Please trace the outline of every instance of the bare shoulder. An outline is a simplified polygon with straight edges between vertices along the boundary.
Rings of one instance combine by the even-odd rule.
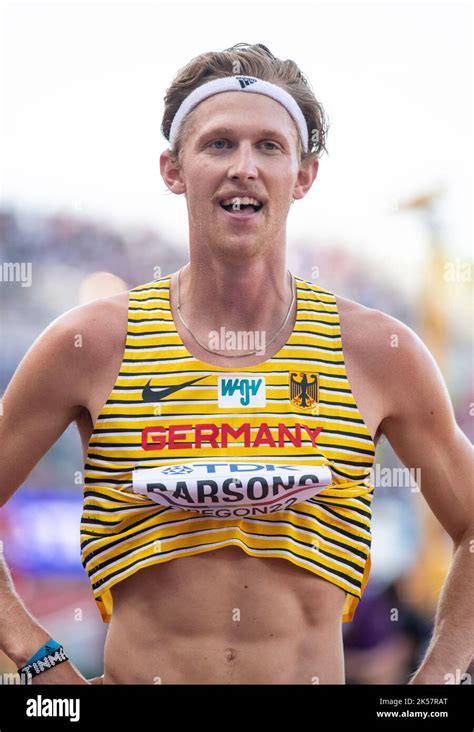
[[[387,326],[394,327],[400,326],[402,330],[404,329],[411,330],[407,325],[393,316],[380,310],[368,307],[353,300],[336,295],[337,304],[340,316],[348,319],[349,326],[351,321],[355,320],[359,326],[368,324],[373,325],[377,325],[379,329]]]
[[[427,346],[412,328],[396,318],[379,310],[368,308],[356,302],[337,296],[341,325],[341,331],[344,350],[363,364],[366,375],[379,389],[383,396],[385,417],[391,416],[403,410],[412,413],[418,409],[420,400],[425,398],[427,389],[445,391],[441,374],[433,356]]]
[[[117,346],[125,344],[127,325],[129,294],[127,290],[112,296],[97,299],[71,309],[66,314],[70,327],[78,329],[78,334],[82,334],[82,344],[91,360],[105,358],[116,351]]]
[[[97,299],[70,309],[57,318],[49,327],[55,327],[59,334],[58,342],[66,359],[64,366],[74,373],[77,389],[81,396],[81,404],[86,405],[90,392],[90,388],[98,371],[122,354],[126,342],[128,307],[128,290],[112,296]]]
[[[89,353],[98,353],[107,348],[116,337],[120,337],[120,331],[127,319],[128,303],[128,290],[111,296],[96,299],[87,303],[73,307],[62,314],[52,323],[50,327],[54,325],[61,330],[78,336],[77,342],[81,344],[82,335],[82,345]]]
[[[413,352],[423,347],[422,341],[410,327],[397,318],[374,308],[370,308],[355,301],[337,295],[336,299],[339,313],[344,352],[363,363],[366,371],[385,383],[392,373],[400,369],[403,364],[403,359],[409,359]]]
[[[0,480],[4,497],[13,491],[21,482],[47,449],[51,447],[73,420],[81,420],[87,412],[98,371],[113,360],[112,355],[117,352],[117,346],[126,340],[127,324],[127,293],[105,298],[70,309],[53,320],[38,336],[28,349],[15,371],[2,397],[3,415],[0,421],[0,440],[4,446],[8,461],[0,461],[2,472]],[[17,430],[18,423],[23,427]]]

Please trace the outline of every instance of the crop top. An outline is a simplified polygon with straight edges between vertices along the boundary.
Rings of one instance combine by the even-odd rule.
[[[81,558],[103,621],[109,623],[113,610],[111,588],[143,567],[228,546],[237,546],[250,556],[283,558],[343,589],[346,595],[341,622],[351,622],[368,580],[371,564],[371,505],[374,488],[369,479],[376,447],[358,409],[345,370],[339,315],[335,294],[295,275],[297,308],[294,328],[283,347],[272,357],[256,366],[239,368],[217,367],[194,358],[184,345],[176,329],[170,306],[170,274],[129,290],[127,334],[123,358],[115,384],[96,421],[89,442],[84,469],[83,509],[80,528]]]

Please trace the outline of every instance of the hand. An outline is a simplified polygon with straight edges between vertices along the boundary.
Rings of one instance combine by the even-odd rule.
[[[23,667],[31,656],[37,652],[52,637],[28,611],[14,588],[9,569],[0,551],[0,616],[2,620],[0,627],[0,648],[15,665],[19,668]],[[89,683],[74,666],[69,659],[32,678],[31,684],[85,684]],[[92,678],[91,683],[101,683],[103,682]]]

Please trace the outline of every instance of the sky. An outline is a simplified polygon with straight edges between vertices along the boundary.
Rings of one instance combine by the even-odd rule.
[[[424,260],[428,237],[415,214],[399,211],[400,202],[434,189],[443,189],[438,216],[449,256],[465,258],[472,252],[472,139],[473,115],[472,12],[470,3],[436,2],[319,3],[250,2],[226,3],[3,3],[1,16],[0,125],[0,195],[2,204],[28,207],[40,211],[70,210],[124,226],[151,225],[177,246],[187,246],[188,234],[185,199],[169,192],[160,176],[159,155],[168,145],[160,131],[164,94],[178,69],[204,50],[223,49],[240,41],[265,43],[277,56],[296,60],[329,116],[328,154],[322,156],[318,177],[307,197],[291,208],[288,223],[288,241],[301,239],[338,241],[385,264],[395,257],[409,275],[409,265]]]

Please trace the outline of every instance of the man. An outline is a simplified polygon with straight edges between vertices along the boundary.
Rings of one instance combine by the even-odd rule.
[[[315,181],[326,130],[322,108],[294,62],[277,60],[264,45],[239,44],[226,52],[202,54],[180,71],[166,95],[163,131],[171,145],[160,158],[162,177],[171,192],[185,195],[189,220],[190,262],[181,270],[118,295],[69,310],[46,329],[24,358],[5,393],[0,426],[3,454],[0,470],[1,502],[5,503],[72,420],[77,421],[84,449],[85,485],[81,538],[82,556],[102,618],[109,623],[104,659],[104,683],[344,684],[342,623],[351,621],[370,572],[370,524],[373,487],[368,481],[378,438],[384,433],[405,465],[421,468],[423,496],[453,541],[453,563],[442,592],[432,642],[411,683],[444,683],[446,673],[466,670],[474,652],[473,589],[474,492],[472,482],[473,449],[456,424],[447,391],[433,358],[418,337],[397,319],[337,296],[287,272],[285,226],[292,201],[304,198]],[[60,653],[49,633],[32,618],[15,594],[3,564],[1,648],[37,683],[87,683],[67,659],[46,670],[33,668],[34,654]],[[77,333],[82,334],[82,348],[75,347]]]

